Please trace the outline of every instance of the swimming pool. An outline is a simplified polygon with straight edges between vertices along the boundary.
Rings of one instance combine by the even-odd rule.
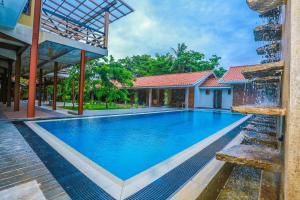
[[[226,112],[190,111],[180,111],[176,112],[171,112],[120,116],[106,117],[99,117],[75,119],[42,121],[37,122],[37,125],[41,127],[77,151],[115,176],[122,180],[127,180],[188,148],[206,138],[244,117],[243,115]]]

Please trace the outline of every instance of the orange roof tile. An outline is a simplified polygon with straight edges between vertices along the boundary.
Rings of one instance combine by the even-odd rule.
[[[229,87],[229,86],[225,84],[221,84],[219,83],[219,79],[215,77],[213,77],[208,79],[199,87]]]
[[[219,81],[221,83],[238,83],[247,82],[247,78],[246,80],[241,71],[245,68],[250,66],[237,66],[235,67],[230,67],[229,69]]]
[[[168,74],[164,75],[152,76],[140,77],[135,80],[133,88],[157,87],[169,87],[188,86],[193,85],[199,81],[207,77],[213,73],[212,71],[204,71],[202,72],[181,73],[177,74]]]

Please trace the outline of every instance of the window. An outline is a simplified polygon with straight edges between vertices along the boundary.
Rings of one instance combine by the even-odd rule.
[[[231,89],[228,89],[228,95],[231,95]]]
[[[24,8],[23,13],[24,14],[30,16],[31,12],[31,0],[28,0]]]
[[[205,92],[206,95],[209,95],[210,94],[210,90],[208,89],[206,89]]]

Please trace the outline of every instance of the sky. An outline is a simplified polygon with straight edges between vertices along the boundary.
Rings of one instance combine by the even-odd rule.
[[[220,65],[226,69],[231,66],[260,63],[260,58],[255,51],[258,46],[254,41],[253,30],[258,24],[260,20],[257,13],[249,9],[245,0],[147,0],[125,0],[135,11],[129,15],[111,24],[109,32],[109,53],[117,58],[122,58],[128,56],[146,54],[155,55],[156,53],[163,54],[168,52],[179,43],[185,43],[191,49],[205,54],[207,59],[214,53],[222,58]]]

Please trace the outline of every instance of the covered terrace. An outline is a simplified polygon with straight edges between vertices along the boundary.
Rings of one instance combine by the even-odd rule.
[[[140,77],[135,80],[134,85],[130,90],[131,98],[131,103],[137,103],[145,105],[149,107],[156,107],[165,106],[170,107],[195,108],[195,99],[197,99],[199,95],[199,87],[207,78],[214,73],[211,71],[204,71],[202,72],[181,73],[177,74],[170,74],[154,76]]]
[[[43,76],[49,73],[53,73],[53,108],[55,109],[57,87],[58,71],[72,65],[80,64],[80,78],[78,115],[82,115],[83,110],[84,71],[86,62],[90,60],[100,58],[108,54],[108,38],[109,24],[125,16],[134,10],[122,0],[112,0],[114,1],[100,0],[96,1],[92,0],[33,0],[29,2],[28,12],[22,14],[20,19],[13,28],[9,28],[5,27],[0,24],[0,69],[2,102],[9,108],[13,99],[14,112],[20,111],[20,77],[25,77],[28,81],[28,93],[27,116],[29,118],[36,117],[35,106],[36,99],[39,97],[39,106],[43,92],[42,88],[46,83]],[[12,76],[16,77],[14,87],[12,88]],[[37,83],[39,86],[39,96],[36,91]]]

